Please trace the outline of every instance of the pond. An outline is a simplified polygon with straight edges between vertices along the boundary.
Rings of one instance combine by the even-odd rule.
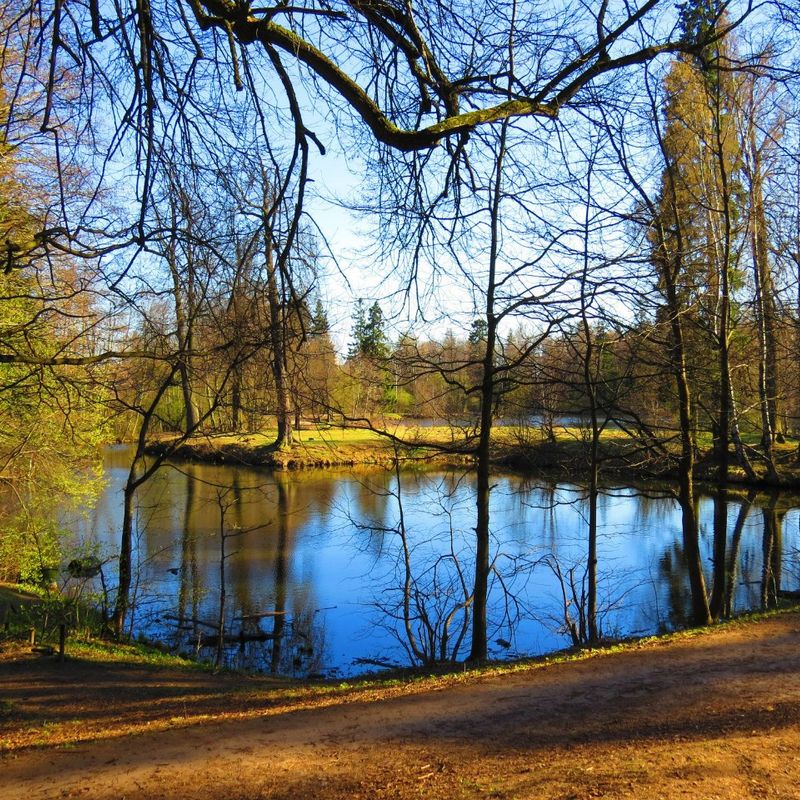
[[[233,466],[177,464],[164,466],[141,490],[137,498],[133,603],[128,623],[131,634],[166,643],[174,650],[243,667],[291,675],[347,676],[385,665],[404,665],[439,656],[462,658],[469,653],[469,597],[473,568],[475,483],[470,471],[406,470],[398,478],[392,470],[278,472]],[[570,646],[569,624],[578,625],[584,607],[588,499],[580,483],[555,483],[508,473],[495,473],[491,498],[494,570],[489,601],[489,654],[496,659],[541,654]],[[598,620],[604,637],[653,634],[685,625],[691,609],[688,578],[683,563],[680,511],[668,488],[605,487],[598,504]],[[736,496],[728,501],[725,565],[715,573],[724,586],[729,613],[758,608],[775,593],[800,587],[800,499],[783,495]],[[106,486],[94,510],[68,521],[78,538],[91,541],[108,561],[102,578],[112,588],[129,451],[116,446],[105,453]],[[714,499],[699,498],[702,546],[708,585],[712,585]]]

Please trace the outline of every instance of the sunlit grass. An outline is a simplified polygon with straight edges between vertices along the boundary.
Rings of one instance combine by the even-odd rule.
[[[394,448],[398,440],[411,446],[450,444],[455,441],[473,441],[477,435],[477,430],[474,426],[420,425],[411,420],[379,420],[374,422],[373,428],[361,427],[346,427],[326,424],[306,425],[292,432],[293,446],[298,447],[304,446],[333,445]],[[251,448],[269,447],[277,440],[277,429],[271,427],[252,432],[214,434],[197,436],[190,439],[189,444],[208,444],[216,447],[235,446]],[[548,435],[540,427],[504,425],[494,427],[492,433],[493,441],[511,443],[545,441]],[[562,442],[583,441],[587,430],[576,426],[559,426],[554,431],[556,440]],[[619,429],[609,429],[602,432],[603,441],[622,441],[630,439],[629,435]]]
[[[415,460],[457,464],[469,463],[474,456],[478,440],[478,429],[473,425],[425,425],[410,418],[374,418],[372,428],[367,426],[304,422],[300,430],[293,431],[293,441],[276,450],[277,428],[266,427],[258,431],[201,435],[191,438],[178,455],[203,461],[236,462],[285,468],[390,465],[398,458],[407,463]],[[568,467],[577,470],[588,461],[590,430],[583,425],[560,425],[549,429],[533,425],[495,425],[491,437],[492,457],[499,462],[526,470]],[[600,439],[601,457],[606,468],[643,478],[666,474],[674,464],[666,454],[679,455],[680,443],[674,432],[660,431],[663,452],[650,450],[634,435],[615,427],[602,430]],[[781,466],[781,474],[790,481],[800,478],[800,469],[795,462],[796,440],[787,438],[786,442],[776,444],[774,452]],[[711,478],[714,466],[709,458],[712,448],[711,435],[702,432],[698,436],[699,464]],[[757,436],[752,434],[745,445],[756,473],[766,473],[766,466],[757,449]],[[738,466],[731,446],[730,478],[734,481],[747,481],[747,477]]]
[[[163,652],[158,649],[142,643],[120,643],[97,640],[70,640],[68,646],[68,653],[70,658],[93,663],[103,663],[126,664],[142,666],[146,664],[150,666],[193,671],[202,670],[212,670],[211,665]]]

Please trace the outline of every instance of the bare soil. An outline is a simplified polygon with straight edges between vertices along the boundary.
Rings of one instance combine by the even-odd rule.
[[[791,612],[756,622],[731,624],[694,635],[647,642],[577,660],[541,665],[502,674],[473,674],[337,691],[301,688],[291,694],[271,681],[177,670],[37,660],[18,652],[0,654],[0,798],[230,798],[331,798],[563,798],[800,798],[800,613]]]

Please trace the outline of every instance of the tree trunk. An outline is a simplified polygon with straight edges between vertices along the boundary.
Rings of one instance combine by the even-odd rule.
[[[713,92],[714,111],[713,124],[715,139],[715,154],[718,166],[719,186],[723,225],[721,255],[717,252],[719,279],[719,319],[717,329],[717,340],[720,377],[718,423],[718,436],[714,447],[717,464],[717,477],[720,482],[727,482],[729,474],[729,448],[732,437],[735,445],[738,462],[752,481],[757,477],[748,459],[740,434],[736,409],[731,367],[731,277],[733,246],[733,237],[731,179],[729,174],[723,130],[724,111],[720,83],[722,73],[718,70],[714,73],[716,82]],[[712,233],[709,252],[718,251],[717,234]]]
[[[184,352],[179,368],[179,373],[182,391],[184,410],[184,417],[185,433],[190,434],[197,426],[197,417],[193,399],[193,395],[191,383],[189,360],[188,354]]]
[[[237,432],[241,429],[242,385],[242,370],[240,362],[232,365],[231,386],[231,431]]]
[[[684,338],[674,277],[668,265],[663,272],[665,281],[672,338],[671,361],[678,394],[680,429],[681,453],[678,464],[679,502],[681,509],[683,547],[689,574],[692,603],[692,622],[697,625],[708,625],[711,620],[699,544],[699,526],[697,517],[693,479],[695,446],[694,441],[694,424],[690,389],[686,365]]]
[[[197,416],[193,400],[191,351],[193,346],[192,320],[195,309],[195,274],[191,244],[189,245],[187,262],[185,266],[186,276],[186,292],[184,296],[182,280],[182,270],[178,267],[175,238],[168,247],[167,255],[172,281],[179,355],[178,367],[183,399],[185,433],[190,433],[197,427]],[[192,239],[192,213],[184,194],[180,192],[180,209],[187,227],[187,238]],[[177,230],[177,210],[173,208],[172,226]]]
[[[589,242],[590,208],[589,203],[585,206],[584,227],[584,246],[581,288],[581,320],[585,341],[585,349],[583,353],[583,379],[588,401],[591,424],[589,492],[589,508],[587,558],[587,595],[586,626],[589,644],[595,644],[600,640],[597,625],[597,512],[599,473],[599,444],[600,430],[598,418],[597,385],[597,374],[594,369],[595,347],[593,334],[588,317],[587,288],[589,265]],[[591,197],[591,171],[587,179],[587,197]]]
[[[150,423],[164,394],[172,384],[177,368],[176,366],[164,379],[156,392],[143,416],[137,440],[136,449],[129,469],[123,496],[123,519],[120,540],[119,567],[118,572],[119,578],[114,610],[112,616],[112,629],[117,638],[122,635],[130,603],[130,594],[132,582],[132,564],[134,521],[134,500],[137,489],[151,477],[163,462],[165,455],[161,454],[146,464],[143,460]]]
[[[275,443],[276,448],[293,442],[291,407],[288,384],[285,373],[285,340],[283,318],[279,296],[275,262],[270,228],[265,226],[265,238],[268,306],[269,310],[269,329],[271,348],[271,365],[276,398],[277,435]]]
[[[499,253],[499,233],[502,169],[505,152],[507,125],[504,121],[500,130],[498,154],[495,165],[495,179],[489,208],[491,232],[488,277],[485,299],[486,336],[482,364],[482,373],[480,389],[480,430],[477,450],[476,527],[476,555],[473,606],[472,640],[469,660],[475,662],[485,661],[487,654],[487,632],[488,586],[490,566],[490,447],[495,389],[495,365],[494,361],[497,333],[497,320],[494,309],[495,298],[497,261]]]
[[[123,517],[120,544],[118,575],[118,585],[115,605],[111,620],[113,632],[116,638],[122,638],[130,603],[130,593],[132,582],[132,569],[134,498],[137,485],[134,476],[133,466],[123,493]]]
[[[713,575],[711,595],[709,602],[710,614],[712,621],[718,621],[723,613],[725,601],[727,528],[728,513],[727,508],[727,493],[724,486],[719,486],[714,498],[713,568]]]
[[[751,178],[750,182],[751,224],[751,247],[753,259],[756,308],[759,332],[759,394],[762,425],[761,441],[770,478],[776,477],[773,446],[776,439],[778,422],[777,395],[776,311],[773,282],[769,262],[769,251],[767,237],[767,226],[763,192],[763,179],[760,153],[756,141],[754,124],[751,119],[749,139]]]
[[[275,558],[274,580],[275,586],[275,614],[273,618],[272,643],[270,670],[272,674],[280,673],[280,667],[285,621],[288,546],[288,525],[289,513],[288,492],[280,476],[276,476],[278,537]]]
[[[490,445],[492,422],[494,367],[492,359],[495,336],[495,327],[493,317],[487,335],[486,356],[484,360],[484,373],[481,391],[480,435],[477,453],[476,550],[475,579],[473,597],[473,623],[471,651],[469,661],[484,661],[487,656],[487,619],[488,581],[490,570]]]

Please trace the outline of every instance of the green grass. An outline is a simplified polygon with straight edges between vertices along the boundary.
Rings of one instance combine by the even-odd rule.
[[[371,429],[323,424],[305,424],[302,430],[293,432],[294,442],[275,451],[271,448],[278,432],[273,428],[238,434],[217,434],[194,437],[180,455],[202,461],[247,463],[281,468],[389,465],[397,454],[404,459],[434,460],[460,464],[473,457],[476,438],[472,429],[446,426],[420,426],[410,419],[381,421],[388,436]],[[492,431],[493,458],[498,462],[529,471],[568,468],[571,472],[585,467],[588,456],[587,429],[576,426],[561,426],[554,429],[554,441],[549,440],[545,430],[532,426],[497,426]],[[601,454],[605,471],[628,475],[632,479],[644,479],[662,475],[676,465],[659,453],[646,454],[638,439],[618,429],[607,429],[601,433]],[[795,459],[796,441],[788,440],[775,446],[781,480],[789,486],[800,482],[800,468]],[[701,452],[696,478],[714,480],[714,466],[709,458],[712,442],[709,434],[700,434],[698,443]],[[748,482],[731,452],[731,481]],[[753,451],[751,461],[757,474],[766,475],[766,466]],[[666,449],[678,457],[679,441],[672,439],[664,442]]]
[[[18,584],[0,583],[0,604],[10,604],[15,606],[28,605],[39,601],[47,596],[44,590]]]
[[[125,664],[195,671],[212,671],[213,667],[206,663],[194,661],[164,652],[157,648],[143,643],[119,643],[96,640],[69,639],[67,645],[67,653],[70,658],[97,663]]]
[[[549,654],[510,661],[499,661],[473,665],[463,663],[447,664],[431,667],[407,668],[362,676],[343,681],[311,683],[290,678],[276,679],[287,684],[274,690],[285,699],[381,688],[401,687],[408,684],[468,681],[477,676],[496,676],[565,663],[607,656],[651,645],[667,643],[705,636],[728,627],[738,627],[799,611],[800,604],[788,603],[775,609],[745,613],[709,626],[689,628],[661,634],[620,640],[593,647],[569,648]],[[149,645],[138,643],[127,644],[99,641],[69,640],[68,645],[68,657],[98,664],[124,664],[172,670],[214,672],[214,666],[165,653]],[[0,704],[0,717],[5,712]],[[226,670],[231,675],[236,671]]]

